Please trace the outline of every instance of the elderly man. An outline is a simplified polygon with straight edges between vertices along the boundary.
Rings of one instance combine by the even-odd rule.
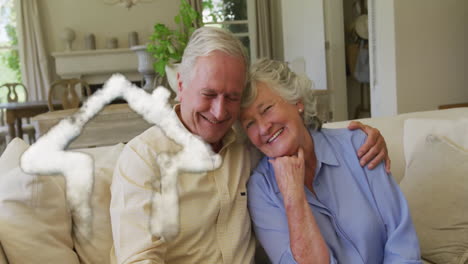
[[[113,262],[120,263],[229,263],[238,264],[253,263],[255,247],[247,205],[246,183],[251,171],[250,155],[243,143],[238,140],[232,126],[239,116],[241,95],[247,82],[248,70],[248,60],[241,42],[231,34],[221,29],[205,27],[195,31],[185,51],[177,78],[180,104],[176,105],[173,110],[185,128],[209,144],[213,151],[221,155],[223,162],[217,170],[198,173],[183,172],[178,178],[179,214],[179,228],[176,236],[169,240],[153,235],[150,229],[151,215],[165,214],[165,212],[152,212],[151,200],[155,193],[163,192],[164,188],[155,189],[152,183],[160,179],[160,170],[155,158],[162,153],[175,153],[181,149],[180,145],[170,139],[161,128],[154,126],[135,138],[127,144],[120,157],[115,171],[111,189],[111,219],[114,244],[112,252]],[[381,160],[386,151],[382,138],[376,130],[366,127],[372,135],[362,150],[368,154],[365,159],[376,156]]]

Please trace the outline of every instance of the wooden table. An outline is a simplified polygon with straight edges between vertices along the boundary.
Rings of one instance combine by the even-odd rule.
[[[9,134],[13,140],[17,136],[21,138],[23,137],[22,124],[22,118],[28,118],[49,111],[47,101],[31,101],[29,102],[20,102],[4,103],[0,103],[0,109],[5,109],[6,118],[6,122],[9,130]],[[16,128],[14,127],[16,122]]]
[[[67,148],[71,149],[102,146],[111,145],[121,142],[125,143],[143,132],[152,125],[148,123],[138,114],[129,108],[128,104],[114,104],[108,105],[91,120],[86,124],[81,133]],[[35,116],[31,121],[36,122],[36,126],[39,137],[48,131],[52,127],[56,125],[59,121],[74,114],[78,109],[66,109],[68,110],[54,111],[45,113]]]
[[[438,108],[439,110],[444,109],[456,108],[463,107],[468,107],[468,103],[458,103],[460,104],[456,104],[440,105]]]

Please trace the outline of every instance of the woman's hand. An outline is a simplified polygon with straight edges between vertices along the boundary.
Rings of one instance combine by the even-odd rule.
[[[303,188],[304,188],[305,166],[303,149],[299,148],[297,156],[288,156],[278,157],[274,159],[270,159],[269,161],[272,165],[274,169],[275,173],[276,180],[279,188],[285,200],[296,197],[301,194],[304,195]]]
[[[313,215],[312,210],[306,199],[304,189],[305,168],[304,153],[303,149],[299,148],[297,156],[284,156],[269,160],[274,169],[277,183],[283,198],[288,222],[290,245],[292,254],[297,263],[330,263],[330,258],[329,251],[320,231]]]
[[[360,129],[367,134],[367,139],[362,146],[358,149],[358,157],[360,158],[360,162],[361,166],[365,166],[367,163],[369,169],[374,169],[381,161],[385,160],[385,166],[387,173],[390,173],[390,168],[391,162],[389,157],[387,148],[386,143],[384,139],[379,130],[370,126],[363,124],[358,121],[351,121],[347,128],[351,130]]]

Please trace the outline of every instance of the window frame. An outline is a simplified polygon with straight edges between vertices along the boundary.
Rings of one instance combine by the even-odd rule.
[[[208,26],[213,25],[224,25],[241,24],[245,24],[248,28],[248,32],[238,33],[234,33],[232,34],[238,38],[245,37],[249,37],[250,58],[251,64],[256,60],[258,55],[257,52],[257,38],[256,15],[256,4],[255,0],[245,0],[247,4],[247,20],[231,20],[216,22],[204,22],[203,20],[204,25]]]

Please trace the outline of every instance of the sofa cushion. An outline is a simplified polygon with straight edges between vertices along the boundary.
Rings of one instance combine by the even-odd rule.
[[[5,150],[0,157],[0,175],[2,175],[6,173],[10,170],[18,166],[19,162],[19,158],[22,154],[29,146],[28,144],[21,139],[17,138],[14,138],[9,144]]]
[[[406,174],[400,185],[407,199],[415,226],[420,242],[422,257],[437,264],[465,263],[468,259],[468,202],[468,179],[467,175],[468,169],[468,152],[464,149],[447,139],[433,135],[428,135],[423,142],[414,149],[406,169]]]
[[[7,258],[13,263],[109,263],[109,257],[112,240],[109,211],[110,197],[110,184],[116,161],[124,145],[120,144],[113,146],[75,150],[92,155],[94,162],[94,183],[91,201],[92,205],[92,235],[88,237],[77,232],[72,226],[72,219],[65,196],[65,178],[59,175],[43,176],[25,174],[19,167],[19,160],[21,155],[29,146],[20,139],[15,139],[8,146],[4,153],[0,158],[0,202],[0,240],[3,245]]]
[[[89,238],[82,234],[75,232],[73,237],[75,248],[81,263],[109,263],[110,250],[113,244],[109,210],[110,202],[110,186],[115,165],[120,154],[125,144],[121,143],[113,146],[73,150],[89,154],[94,158],[94,183],[91,202],[92,204],[92,234]]]
[[[71,218],[65,199],[64,184],[64,177],[30,175],[23,172],[19,166],[20,155],[27,149],[28,145],[19,139],[14,139],[7,147],[0,159],[0,239],[6,256],[11,263],[79,263],[78,258],[73,249]]]

